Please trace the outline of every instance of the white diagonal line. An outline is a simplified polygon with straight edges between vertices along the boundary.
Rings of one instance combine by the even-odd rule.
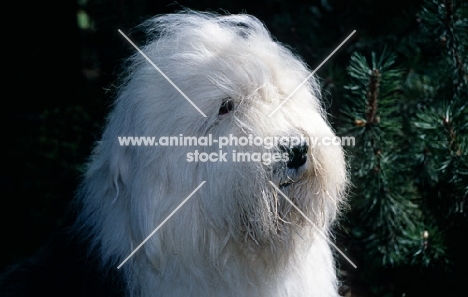
[[[140,245],[138,245],[126,259],[122,261],[122,263],[116,268],[119,269],[127,262],[129,258],[133,256],[149,239],[166,223],[182,206],[195,194],[197,190],[201,188],[206,181],[203,181],[193,192],[189,194],[187,198],[186,198],[175,209],[157,226],[155,230],[150,233],[143,241]]]
[[[118,28],[118,32],[136,49],[153,67],[171,84],[188,102],[193,105],[193,106],[199,113],[203,115],[203,117],[207,117],[194,103],[193,101],[189,99],[187,95],[179,88],[178,88],[176,84],[172,82],[172,80],[164,74],[160,68],[155,65],[146,55],[146,54],[141,51],[123,32],[119,29]]]
[[[312,71],[302,83],[298,85],[286,99],[277,107],[267,116],[270,117],[280,108],[286,103],[286,101],[290,99],[298,90],[301,87],[309,80],[322,65],[343,45],[356,31],[357,30],[354,30],[334,51],[318,66]]]
[[[326,239],[328,243],[334,247],[354,268],[358,268],[357,267],[340,249],[332,242],[330,240],[312,221],[312,220],[305,215],[285,194],[271,181],[269,181],[276,190],[294,207],[321,235]]]

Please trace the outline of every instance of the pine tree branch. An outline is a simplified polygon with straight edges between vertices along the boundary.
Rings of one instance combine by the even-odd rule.
[[[380,83],[381,77],[379,69],[373,69],[369,81],[367,94],[367,98],[366,119],[367,125],[373,125],[378,123],[377,110]]]
[[[448,134],[449,148],[449,149],[457,155],[461,155],[461,151],[459,151],[458,144],[456,141],[456,134],[453,127],[452,123],[449,118],[444,116],[442,119],[443,126],[446,130]]]
[[[450,42],[444,42],[448,49],[451,54],[454,65],[457,72],[458,78],[453,81],[454,90],[459,91],[463,84],[463,80],[465,76],[463,64],[463,61],[457,49],[457,44],[455,35],[454,31],[453,16],[454,12],[453,5],[453,0],[443,0],[445,11],[444,22],[446,31],[450,37]],[[456,96],[456,91],[453,95]]]

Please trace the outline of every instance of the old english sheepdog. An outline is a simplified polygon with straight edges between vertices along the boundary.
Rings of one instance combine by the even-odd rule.
[[[334,259],[329,240],[331,227],[345,199],[347,176],[342,147],[312,145],[310,138],[335,137],[321,106],[318,82],[313,78],[306,80],[310,73],[305,63],[282,44],[274,40],[260,20],[247,14],[224,15],[187,11],[155,17],[142,24],[149,41],[140,49],[152,63],[137,51],[129,60],[124,77],[101,140],[97,144],[89,163],[75,205],[79,212],[75,225],[63,236],[70,240],[47,254],[55,264],[54,268],[30,274],[28,278],[36,287],[65,292],[63,296],[86,295],[161,296],[165,297],[208,296],[319,297],[338,296]],[[131,138],[145,137],[143,142],[122,142]],[[56,287],[45,285],[52,280]],[[69,264],[63,258],[74,258]]]

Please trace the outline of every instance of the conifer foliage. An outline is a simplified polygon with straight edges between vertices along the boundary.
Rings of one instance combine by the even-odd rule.
[[[467,271],[465,254],[468,248],[460,239],[466,238],[468,229],[468,70],[468,4],[463,1],[447,1],[426,0],[418,17],[419,25],[418,32],[409,38],[417,56],[410,59],[402,53],[394,54],[387,50],[377,53],[372,51],[368,56],[357,51],[351,55],[348,70],[348,83],[345,87],[346,100],[341,111],[339,133],[343,136],[355,136],[356,142],[355,147],[347,148],[353,184],[350,203],[351,209],[346,229],[351,236],[350,249],[361,263],[363,274],[372,284],[373,292],[378,296],[418,296],[435,288],[441,289],[444,285],[451,286],[461,279],[461,271]],[[378,278],[386,274],[386,282],[393,282],[391,290]]]

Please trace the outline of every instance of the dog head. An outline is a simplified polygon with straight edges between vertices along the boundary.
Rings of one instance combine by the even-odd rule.
[[[346,178],[346,170],[341,146],[314,146],[309,140],[334,136],[321,108],[319,87],[306,65],[286,47],[273,39],[260,21],[249,15],[221,15],[189,12],[155,17],[142,25],[149,35],[149,41],[141,50],[147,57],[137,53],[132,57],[102,139],[96,149],[85,179],[83,190],[84,222],[94,230],[97,245],[104,246],[104,258],[123,257],[141,242],[202,182],[206,182],[148,242],[142,254],[152,259],[154,265],[160,267],[166,250],[177,253],[190,247],[201,258],[222,254],[229,245],[245,248],[250,252],[268,247],[273,251],[292,244],[295,232],[300,232],[308,224],[303,214],[325,231],[336,215],[343,200]],[[119,137],[154,137],[156,142],[173,137],[179,145],[121,145]],[[185,137],[218,140],[207,145],[194,142],[190,145],[181,145]],[[200,245],[201,240],[210,244]]]

